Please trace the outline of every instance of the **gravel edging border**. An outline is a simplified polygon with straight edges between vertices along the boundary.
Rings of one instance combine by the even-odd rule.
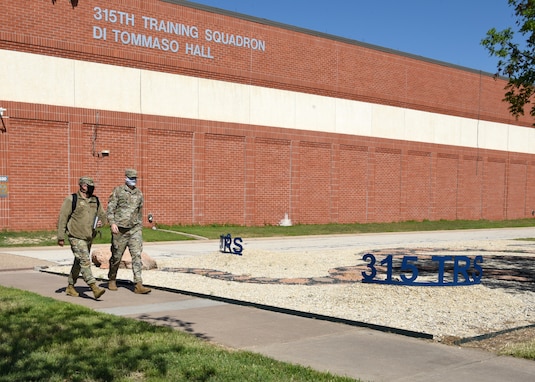
[[[423,332],[419,332],[403,329],[358,321],[301,311],[250,302],[218,296],[210,295],[184,290],[170,288],[147,284],[147,286],[154,289],[172,293],[187,295],[193,297],[201,298],[236,305],[249,307],[279,313],[306,318],[320,320],[352,326],[366,328],[383,332],[396,334],[414,338],[433,340],[434,336],[431,334]],[[66,277],[68,276],[63,273],[48,270],[42,267],[39,271],[45,273]],[[133,285],[132,281],[117,280],[117,284],[129,285]],[[108,279],[98,278],[96,279],[105,283]]]

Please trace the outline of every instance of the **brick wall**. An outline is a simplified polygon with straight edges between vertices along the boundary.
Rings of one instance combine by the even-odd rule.
[[[89,122],[95,118],[91,111],[54,108],[53,115],[66,115],[66,121],[52,120],[51,113],[37,113],[34,105],[18,104],[17,115],[31,114],[33,118],[10,118],[8,133],[0,134],[0,140],[7,142],[7,152],[2,155],[2,169],[9,177],[9,198],[2,198],[2,229],[53,229],[63,197],[76,190],[78,177],[86,173],[94,177],[104,206],[113,187],[124,182],[124,167],[140,168],[140,186],[146,197],[145,212],[151,212],[160,224],[203,224],[220,223],[257,225],[277,224],[288,212],[294,223],[377,222],[412,220],[465,219],[510,219],[528,217],[535,206],[533,183],[535,179],[535,163],[531,155],[370,138],[357,138],[343,135],[308,132],[305,141],[299,132],[257,127],[254,136],[247,135],[243,126],[220,123],[221,129],[213,129],[212,122],[168,121],[161,117],[143,117],[143,121],[118,113],[101,113],[99,126]],[[93,156],[92,141],[98,153],[104,149],[111,151],[110,157]],[[130,120],[134,126],[124,126]]]
[[[88,174],[94,177],[104,206],[113,187],[124,182],[124,168],[135,167],[140,171],[140,187],[145,195],[145,214],[152,212],[158,224],[200,224],[223,223],[251,225],[277,224],[287,212],[294,223],[335,223],[454,219],[510,219],[530,216],[535,206],[535,159],[531,155],[393,140],[219,122],[91,110],[0,100],[11,112],[7,133],[0,134],[0,175],[9,175],[9,197],[0,199],[0,229],[19,230],[53,229],[63,197],[76,190],[78,176]],[[189,24],[254,35],[269,41],[267,54],[218,45],[213,47],[214,60],[206,60],[94,40],[87,31],[95,25],[93,2],[81,0],[75,10],[66,2],[26,2],[6,0],[0,20],[0,48],[283,89],[396,106],[526,126],[532,124],[528,118],[513,120],[502,102],[504,82],[483,74],[353,44],[158,1],[108,1],[99,5],[163,19],[177,19]],[[103,150],[110,150],[110,158],[97,155]]]
[[[494,121],[530,125],[531,121],[528,117],[517,121],[508,114],[506,105],[502,101],[505,82],[483,74],[397,54],[384,49],[373,49],[364,44],[350,43],[346,40],[333,40],[250,21],[159,1],[81,1],[73,10],[67,2],[35,2],[30,5],[16,0],[5,0],[0,18],[0,48],[154,70],[277,88],[392,105]],[[185,24],[236,34],[253,35],[267,42],[266,52],[257,51],[220,44],[210,45],[214,59],[202,59],[188,55],[115,43],[110,35],[106,41],[92,38],[93,27],[134,31],[138,33],[147,33],[160,38],[170,38],[166,33],[142,29],[142,15],[160,20],[180,21]],[[136,26],[130,29],[120,24],[95,20],[95,6],[136,15]],[[191,40],[180,36],[175,38],[181,45]],[[205,42],[200,36],[199,45]]]

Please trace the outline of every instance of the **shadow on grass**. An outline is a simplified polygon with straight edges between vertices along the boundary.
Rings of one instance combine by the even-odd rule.
[[[147,323],[124,319],[109,315],[96,313],[86,308],[49,300],[46,304],[32,303],[35,298],[30,296],[22,299],[2,295],[2,302],[0,326],[1,339],[0,352],[0,381],[59,380],[94,380],[111,381],[135,371],[165,376],[168,370],[169,357],[165,354],[182,354],[186,348],[179,342],[158,341],[155,345],[153,336],[162,337],[168,336],[170,329],[155,327]],[[212,370],[205,377],[212,375]]]
[[[166,316],[152,318],[148,315],[139,318],[158,324],[116,316],[19,290],[0,286],[0,381],[210,381],[279,381],[283,380],[302,381],[349,381],[353,379],[315,371],[311,368],[288,364],[251,352],[224,349],[207,342],[208,336],[193,331],[193,323],[179,320]]]
[[[213,338],[204,333],[200,333],[195,331],[193,327],[195,323],[181,320],[174,318],[170,316],[165,316],[155,317],[143,314],[135,318],[145,322],[174,329],[179,329],[184,332],[190,334],[199,339],[209,341]]]

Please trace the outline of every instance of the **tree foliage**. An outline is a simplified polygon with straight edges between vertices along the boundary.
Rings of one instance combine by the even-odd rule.
[[[516,29],[510,27],[501,31],[492,28],[488,31],[486,36],[481,42],[491,55],[499,58],[496,76],[503,76],[508,79],[504,100],[509,104],[509,112],[516,117],[524,114],[525,109],[529,107],[530,116],[535,117],[535,105],[532,100],[535,90],[535,0],[508,0],[509,4],[514,10]]]

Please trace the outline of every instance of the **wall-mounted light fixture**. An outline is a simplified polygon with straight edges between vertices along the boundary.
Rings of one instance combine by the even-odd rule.
[[[102,150],[100,154],[101,157],[108,157],[110,154],[109,150]]]

